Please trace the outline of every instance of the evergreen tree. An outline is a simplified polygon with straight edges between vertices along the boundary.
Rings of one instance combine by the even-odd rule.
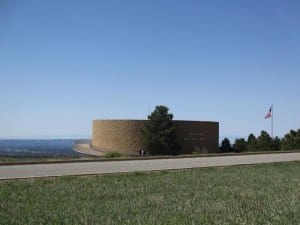
[[[300,149],[300,129],[296,130],[298,131],[292,130],[290,130],[290,132],[286,134],[282,140],[282,149],[285,150],[291,150]]]
[[[270,136],[266,131],[262,130],[260,135],[257,139],[257,150],[271,150],[271,144],[272,140]]]
[[[219,148],[219,152],[223,153],[232,152],[233,150],[232,146],[231,148],[230,140],[228,138],[224,138],[222,142],[221,141],[221,146]]]
[[[146,146],[149,153],[153,155],[158,154],[177,154],[179,151],[179,146],[176,142],[176,138],[175,127],[172,120],[173,118],[173,114],[167,113],[169,109],[165,106],[161,105],[160,106],[156,106],[155,110],[148,116],[148,120],[146,121],[145,126],[141,131],[143,135],[143,141]]]
[[[276,136],[273,140],[272,138],[271,145],[271,150],[281,150],[281,142],[280,138]]]
[[[276,136],[273,140],[270,136],[266,131],[261,131],[261,133],[259,137],[257,138],[256,145],[256,149],[260,151],[276,150],[280,150],[281,148],[281,142],[279,138],[277,137]]]
[[[247,150],[250,151],[256,151],[257,149],[257,141],[255,135],[251,133],[248,137],[247,142]]]
[[[237,152],[242,152],[247,150],[247,144],[244,138],[239,138],[241,139],[236,139],[234,145],[234,150]]]

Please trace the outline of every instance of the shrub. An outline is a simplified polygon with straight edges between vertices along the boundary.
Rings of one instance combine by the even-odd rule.
[[[109,151],[111,152],[106,152],[104,156],[106,158],[118,158],[123,156],[123,154],[119,152],[115,151]]]

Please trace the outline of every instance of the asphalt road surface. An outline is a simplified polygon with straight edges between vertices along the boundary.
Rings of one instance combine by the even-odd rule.
[[[8,179],[27,178],[40,177],[57,176],[80,175],[103,174],[140,171],[147,171],[164,170],[175,169],[192,168],[236,165],[277,162],[290,161],[300,161],[300,152],[296,152],[294,153],[262,154],[254,155],[227,156],[205,157],[187,158],[165,159],[134,160],[123,161],[89,162],[58,163],[44,164],[18,165],[0,166],[0,179]]]

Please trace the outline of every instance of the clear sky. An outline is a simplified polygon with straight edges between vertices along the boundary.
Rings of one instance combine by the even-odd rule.
[[[291,129],[300,129],[300,0],[258,0],[254,1],[226,0],[194,0],[153,0],[149,1],[137,0],[82,1],[52,0],[46,1],[0,0],[0,138],[11,138],[90,137],[93,119],[145,119],[155,106],[162,104],[168,106],[175,119],[190,120],[220,121],[220,136],[246,136],[250,133],[258,135],[262,129],[270,132],[270,120],[263,119],[269,108],[274,103],[274,134],[281,137]]]

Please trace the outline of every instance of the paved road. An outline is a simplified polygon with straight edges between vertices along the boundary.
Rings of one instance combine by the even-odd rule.
[[[33,177],[61,176],[68,175],[78,175],[101,174],[140,171],[147,171],[160,170],[173,169],[194,168],[201,167],[220,166],[233,165],[248,164],[263,163],[300,160],[300,152],[295,153],[268,154],[252,155],[230,156],[206,157],[189,158],[169,159],[141,160],[120,161],[98,162],[82,162],[66,163],[44,164],[22,165],[0,166],[0,179],[30,178]]]

